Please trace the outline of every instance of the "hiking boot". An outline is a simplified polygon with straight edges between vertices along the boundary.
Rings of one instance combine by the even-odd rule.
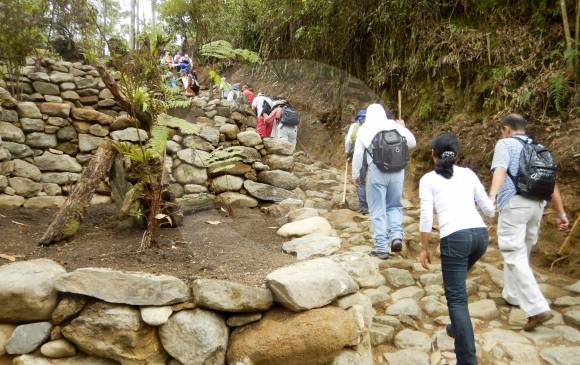
[[[522,327],[526,331],[530,331],[553,318],[554,316],[551,311],[547,311],[537,315],[529,317],[527,323]]]
[[[372,250],[369,255],[375,257],[376,257],[382,260],[386,260],[389,258],[389,254],[386,252],[380,252],[373,250]]]
[[[447,324],[446,328],[446,332],[449,337],[454,338],[455,338],[454,332],[453,329],[452,324]]]
[[[402,240],[400,239],[396,239],[392,241],[391,247],[391,251],[394,252],[401,252],[402,250],[403,245],[402,244]]]

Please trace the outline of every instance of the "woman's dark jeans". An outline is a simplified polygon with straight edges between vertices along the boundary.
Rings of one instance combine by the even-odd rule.
[[[466,290],[466,282],[467,272],[486,251],[488,244],[488,232],[486,228],[473,228],[455,232],[441,239],[440,246],[445,294],[455,340],[455,351],[457,359],[457,365],[477,365],[475,342],[473,330],[468,309],[468,298]]]

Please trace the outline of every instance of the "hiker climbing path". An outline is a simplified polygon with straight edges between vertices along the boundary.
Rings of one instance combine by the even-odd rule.
[[[296,253],[299,260],[328,255],[335,260],[351,263],[349,273],[357,278],[361,291],[373,304],[371,335],[375,364],[408,365],[453,363],[455,358],[453,340],[445,333],[445,326],[449,321],[442,283],[441,265],[435,262],[429,270],[424,270],[418,261],[419,235],[419,208],[408,199],[404,200],[404,223],[407,245],[401,254],[394,254],[385,262],[367,256],[373,246],[369,217],[348,209],[330,210],[340,202],[342,187],[342,171],[308,159],[299,152],[293,171],[299,178],[299,186],[304,192],[305,208],[289,213],[289,219],[294,220],[318,215],[318,209],[329,209],[329,213],[321,214],[331,225],[339,239],[306,236],[284,244],[285,249]],[[533,364],[568,365],[580,364],[580,281],[553,275],[548,272],[534,269],[541,288],[551,305],[555,318],[531,332],[521,330],[527,319],[525,313],[518,308],[509,305],[500,297],[503,285],[502,258],[496,244],[491,244],[483,258],[471,271],[468,277],[469,308],[474,328],[480,364],[507,365]],[[356,208],[356,196],[349,195],[350,208]],[[348,191],[354,191],[354,187],[349,184]],[[404,195],[409,199],[412,193],[408,192]]]

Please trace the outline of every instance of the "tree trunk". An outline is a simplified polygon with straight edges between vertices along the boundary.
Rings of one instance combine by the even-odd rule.
[[[135,49],[135,24],[136,4],[136,0],[131,0],[130,19],[130,47],[131,49]]]
[[[82,220],[87,211],[94,193],[100,181],[106,177],[111,166],[116,152],[112,145],[110,140],[105,140],[99,147],[96,153],[83,173],[80,180],[73,188],[63,205],[54,217],[52,222],[42,237],[39,241],[39,245],[48,245],[52,243],[57,242],[75,235],[79,228]]]
[[[156,0],[151,0],[151,4],[152,20],[152,26],[155,27],[156,25]]]

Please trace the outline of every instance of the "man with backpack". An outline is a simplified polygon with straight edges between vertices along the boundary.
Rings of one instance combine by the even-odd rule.
[[[388,259],[390,252],[398,252],[402,250],[403,232],[402,196],[404,179],[404,169],[409,159],[408,149],[416,147],[416,141],[413,135],[404,125],[404,121],[396,121],[388,119],[384,108],[379,104],[372,104],[367,108],[365,124],[358,129],[352,164],[352,176],[355,186],[359,187],[363,183],[359,174],[364,162],[368,167],[366,181],[366,191],[373,231],[374,241],[374,249],[370,254],[384,260]]]
[[[355,121],[351,124],[345,137],[345,152],[347,156],[347,161],[352,161],[358,130],[364,123],[366,115],[366,109],[361,109],[355,117]],[[368,214],[368,206],[366,196],[365,184],[366,178],[366,172],[367,166],[363,164],[360,173],[360,177],[361,183],[357,188],[357,193],[359,201],[359,212],[363,214]]]
[[[300,115],[296,109],[290,105],[287,101],[280,97],[277,97],[273,104],[271,113],[265,117],[265,123],[272,126],[272,132],[271,137],[283,139],[289,142],[293,145],[293,149],[295,148],[297,141],[297,132],[300,121]]]
[[[519,114],[510,114],[502,120],[502,139],[496,143],[491,169],[493,173],[490,197],[499,210],[498,227],[498,245],[504,259],[504,285],[502,296],[510,304],[519,306],[528,316],[528,321],[524,326],[524,330],[530,331],[553,317],[549,305],[536,281],[529,263],[531,251],[537,242],[543,212],[547,200],[552,199],[552,204],[558,215],[558,227],[565,230],[569,223],[565,213],[560,193],[556,183],[556,165],[552,155],[544,146],[536,143],[526,135],[526,120]]]

